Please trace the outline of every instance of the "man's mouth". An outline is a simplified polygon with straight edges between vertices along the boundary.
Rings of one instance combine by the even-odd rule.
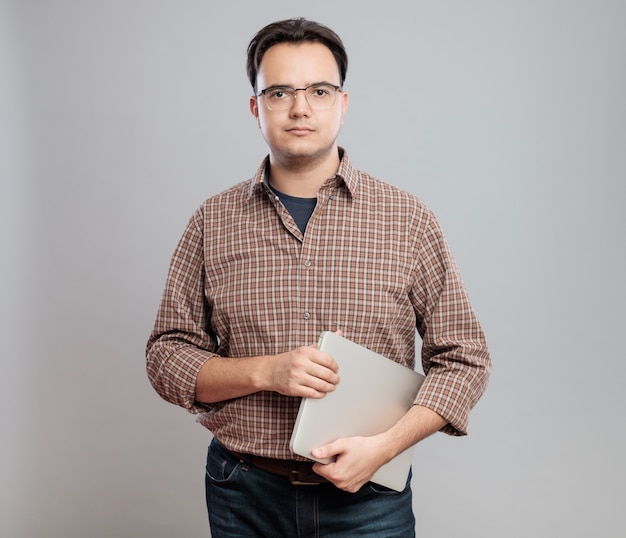
[[[305,126],[295,126],[288,129],[286,130],[289,132],[296,135],[304,135],[313,132],[313,129],[309,127]]]

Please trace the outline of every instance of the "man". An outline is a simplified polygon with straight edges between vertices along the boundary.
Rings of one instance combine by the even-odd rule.
[[[207,200],[192,217],[173,256],[164,294],[147,348],[147,370],[153,386],[164,399],[199,414],[198,421],[214,433],[205,468],[207,503],[212,537],[293,536],[414,536],[414,524],[409,476],[404,492],[395,492],[368,482],[377,469],[396,455],[438,430],[464,436],[469,412],[484,391],[491,365],[484,337],[435,217],[418,199],[355,169],[336,141],[350,100],[343,88],[348,59],[340,38],[325,26],[301,18],[268,24],[252,40],[248,49],[248,73],[254,92],[249,105],[270,151],[253,178]],[[398,423],[381,435],[340,439],[315,451],[315,458],[334,458],[331,464],[312,463],[290,451],[289,442],[301,397],[322,398],[341,381],[335,360],[314,345],[323,330],[332,330],[405,366],[414,367],[416,329],[423,339],[422,363],[427,376],[414,405]]]

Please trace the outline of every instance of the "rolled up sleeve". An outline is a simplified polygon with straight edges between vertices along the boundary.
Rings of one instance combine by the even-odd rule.
[[[147,371],[148,377],[156,392],[165,400],[195,413],[206,411],[212,406],[205,404],[200,404],[195,401],[195,389],[198,373],[205,362],[215,355],[217,342],[208,329],[210,310],[204,294],[204,239],[202,214],[199,210],[191,218],[186,229],[173,254],[163,294],[157,314],[154,326],[146,347]]]
[[[426,378],[414,403],[433,409],[449,423],[441,430],[452,435],[467,435],[469,413],[485,391],[492,367],[485,336],[471,304],[457,266],[435,217],[431,215],[430,222],[420,243],[415,268],[415,285],[412,297],[418,317],[418,331],[422,337],[422,364]]]

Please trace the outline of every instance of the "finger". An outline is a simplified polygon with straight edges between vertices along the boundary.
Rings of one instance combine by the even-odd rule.
[[[316,350],[315,354],[312,354],[310,358],[312,362],[330,370],[335,373],[338,372],[339,368],[338,364],[332,356],[326,353]]]
[[[325,384],[337,385],[340,381],[340,377],[337,372],[325,367],[319,365],[313,364],[308,372],[311,377],[315,379],[319,380]]]
[[[341,440],[338,440],[323,446],[315,448],[311,451],[311,455],[316,459],[323,460],[336,460],[338,456],[342,454],[343,450]]]
[[[315,397],[320,398],[336,390],[336,384],[331,383],[321,380],[317,378],[313,378],[303,383],[302,387],[308,390],[318,393]]]

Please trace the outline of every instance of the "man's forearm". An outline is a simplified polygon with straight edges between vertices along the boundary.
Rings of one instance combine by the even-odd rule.
[[[391,459],[405,450],[443,428],[448,422],[436,412],[426,407],[418,405],[414,405],[407,412],[397,423],[384,433],[380,434],[384,442],[383,445],[389,449],[387,456]]]
[[[196,401],[203,403],[214,403],[251,394],[264,389],[266,376],[265,371],[269,357],[255,357],[234,359],[215,356],[209,359],[201,368],[196,379]]]

